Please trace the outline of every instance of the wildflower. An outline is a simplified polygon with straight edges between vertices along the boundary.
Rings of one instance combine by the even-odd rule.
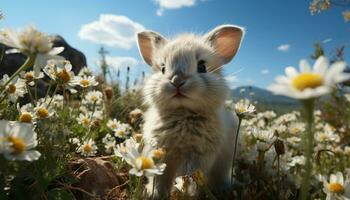
[[[294,167],[298,165],[305,165],[306,161],[306,157],[301,155],[302,156],[295,156],[291,158],[291,162],[288,163],[288,166],[293,167]]]
[[[76,76],[74,80],[74,84],[77,85],[78,85],[83,88],[86,88],[96,86],[98,85],[98,82],[96,81],[94,76]]]
[[[111,120],[111,118],[107,123],[107,127],[111,129],[111,130],[115,130],[119,127],[121,123],[116,119]]]
[[[39,73],[37,76],[35,76],[34,71],[29,71],[25,72],[21,72],[21,76],[23,80],[25,80],[26,83],[31,86],[34,86],[34,82],[35,80],[42,79],[44,77],[44,73],[40,72]]]
[[[6,45],[15,48],[7,51],[7,53],[15,53],[20,52],[27,56],[37,55],[33,66],[35,76],[39,75],[40,71],[46,64],[48,60],[53,59],[64,59],[56,54],[60,53],[65,49],[62,47],[54,47],[51,40],[49,36],[37,30],[34,27],[30,26],[22,32],[17,32],[10,29],[5,29],[0,32],[0,41]]]
[[[116,148],[115,150],[116,146],[116,142],[114,138],[115,137],[113,137],[109,134],[107,134],[102,140],[102,141],[104,144],[105,149],[106,153],[111,153],[115,152]]]
[[[25,82],[23,79],[20,79],[16,78],[18,79],[14,79],[3,89],[5,90],[8,97],[9,101],[13,102],[13,103],[17,101],[18,97],[23,97],[27,92]],[[4,86],[6,82],[10,79],[8,75],[6,74],[5,74],[0,82],[0,86]]]
[[[72,70],[72,66],[71,63],[67,60],[49,60],[44,68],[44,72],[53,80],[59,83],[66,84],[67,84],[71,83],[74,77],[74,73],[70,70]]]
[[[122,138],[126,138],[130,133],[130,131],[131,127],[127,124],[120,124],[114,131],[114,135],[117,137]]]
[[[298,135],[303,132],[305,131],[305,124],[303,123],[297,122],[299,123],[294,123],[290,125],[288,129],[289,130],[289,134],[290,133],[293,135]]]
[[[315,137],[316,140],[320,142],[338,142],[340,141],[340,137],[338,135],[333,133],[334,132],[324,130],[322,131],[320,131],[316,132]]]
[[[37,117],[42,119],[45,118],[51,117],[54,113],[54,109],[51,107],[50,107],[45,103],[41,104],[38,104],[34,109],[34,111]]]
[[[91,122],[91,117],[90,115],[85,113],[86,114],[80,113],[78,118],[77,119],[78,123],[84,126],[85,127],[89,127]]]
[[[333,64],[329,67],[329,63],[326,57],[320,56],[316,61],[312,70],[307,61],[302,59],[300,62],[300,73],[295,68],[291,67],[287,67],[285,70],[286,76],[280,76],[275,79],[277,83],[270,86],[269,90],[278,95],[283,95],[298,99],[307,99],[319,97],[330,92],[333,87],[338,83],[342,82],[350,78],[350,75],[343,72],[346,66],[346,62],[337,62]]]
[[[26,104],[21,107],[20,108],[18,103],[17,105],[17,109],[19,112],[18,122],[19,121],[25,123],[34,123],[36,117],[34,113],[34,109],[32,104],[31,103],[27,103],[29,104]]]
[[[35,133],[31,124],[22,123],[16,122],[12,122],[1,120],[0,123],[0,138],[3,140],[0,140],[1,146],[5,147],[1,151],[0,153],[3,153],[6,159],[11,160],[23,160],[32,161],[36,160],[41,156],[40,152],[33,150],[38,144],[36,132]]]
[[[274,136],[273,132],[268,130],[263,130],[253,129],[253,131],[252,133],[254,137],[257,141],[257,149],[261,151],[265,151],[270,145],[273,141],[272,140]]]
[[[325,177],[323,177],[321,178],[323,182],[324,187],[323,188],[324,194],[325,192],[327,196],[326,198],[327,200],[338,199],[346,199],[350,198],[350,187],[349,180],[344,180],[343,174],[340,172],[335,173],[337,174],[331,174],[330,176],[329,183]]]
[[[85,141],[78,147],[77,152],[84,156],[94,156],[97,152],[97,146],[96,146],[94,141],[91,138]]]
[[[78,76],[82,77],[85,76],[92,76],[93,74],[91,70],[87,67],[86,66],[84,67],[79,71]]]
[[[236,103],[234,108],[236,113],[237,113],[237,115],[241,117],[248,116],[255,112],[256,110],[255,111],[255,106],[251,104],[248,104],[243,102],[239,102],[237,103]]]
[[[165,163],[156,163],[153,159],[152,149],[149,145],[144,146],[141,152],[138,149],[138,145],[134,146],[125,146],[127,149],[126,154],[122,154],[126,162],[133,167],[128,173],[133,174],[137,176],[141,176],[144,175],[148,177],[151,177],[155,175],[161,175],[165,169],[166,165]]]
[[[95,91],[89,91],[86,95],[84,99],[84,104],[89,104],[100,105],[102,102],[103,94],[99,91],[93,90]]]

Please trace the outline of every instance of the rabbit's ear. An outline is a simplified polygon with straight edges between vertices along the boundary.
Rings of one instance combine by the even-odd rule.
[[[137,34],[138,47],[141,54],[144,60],[148,65],[152,66],[153,63],[152,62],[154,55],[157,49],[158,48],[166,43],[167,40],[161,35],[158,33],[151,31],[145,31]]]
[[[222,58],[222,63],[220,64],[225,64],[229,62],[230,62],[237,52],[239,48],[244,35],[244,29],[241,27],[233,25],[222,25],[217,27],[205,35],[204,34],[204,39],[214,48],[217,55]]]

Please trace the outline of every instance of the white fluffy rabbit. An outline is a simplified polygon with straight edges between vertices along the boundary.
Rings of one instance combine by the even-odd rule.
[[[228,88],[221,73],[221,66],[231,61],[237,52],[245,31],[240,27],[232,25],[221,25],[203,36],[198,36],[191,34],[184,34],[172,39],[167,39],[158,33],[151,31],[140,32],[137,36],[140,53],[145,61],[152,69],[152,74],[145,82],[143,89],[144,99],[149,107],[145,115],[145,122],[143,130],[144,140],[166,150],[165,161],[167,165],[163,175],[156,177],[153,198],[160,199],[167,198],[176,176],[193,173],[196,169],[201,169],[207,177],[208,183],[214,191],[229,186],[231,165],[234,148],[234,139],[238,121],[237,116],[225,110],[224,103],[228,93]],[[148,190],[152,191],[153,180],[149,181]]]

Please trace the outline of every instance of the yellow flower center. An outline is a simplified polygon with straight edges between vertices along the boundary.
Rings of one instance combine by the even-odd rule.
[[[117,134],[118,135],[123,137],[124,135],[125,137],[125,132],[123,131],[118,131]]]
[[[83,148],[84,152],[89,153],[93,152],[92,151],[92,146],[89,144],[85,144]]]
[[[290,130],[292,134],[296,134],[300,132],[300,129],[296,127],[292,128],[290,129],[292,130]]]
[[[83,125],[87,125],[86,126],[90,124],[90,120],[86,117],[84,117],[81,121]]]
[[[82,79],[81,81],[80,79],[80,85],[84,87],[86,87],[90,85],[90,81],[86,79]]]
[[[137,161],[141,161],[141,170],[149,169],[153,167],[154,165],[154,164],[153,160],[149,158],[144,156],[141,156],[137,158]]]
[[[302,73],[295,77],[292,81],[292,85],[297,89],[300,91],[302,91],[308,88],[316,88],[322,85],[323,81],[323,80],[322,76],[317,74],[311,73]]]
[[[16,86],[14,84],[10,84],[9,86],[8,84],[7,92],[11,94],[12,94],[16,92]]]
[[[28,112],[24,112],[20,115],[19,120],[20,122],[31,123],[33,119],[32,115],[30,115],[32,114]]]
[[[13,153],[15,154],[19,154],[26,150],[26,144],[21,138],[10,136],[9,138],[8,136],[8,141],[11,142],[11,146],[13,149]]]
[[[113,129],[115,129],[119,126],[115,123],[113,123],[109,126]]]
[[[333,193],[335,193],[340,194],[344,192],[344,188],[341,184],[337,183],[332,183],[328,184],[328,189]]]
[[[28,81],[32,81],[34,78],[34,74],[31,72],[27,72],[26,74],[25,72],[24,78]]]
[[[246,109],[243,107],[241,107],[237,109],[238,113],[242,113],[246,112]]]
[[[324,141],[328,140],[328,136],[326,134],[322,133],[319,135],[319,139],[320,141]]]
[[[94,95],[90,97],[90,99],[92,102],[96,102],[98,99],[98,97]]]
[[[65,70],[67,69],[65,69],[61,70],[61,71],[57,73],[58,78],[64,82],[65,83],[69,82],[71,79],[71,74],[67,71]]]
[[[165,151],[162,149],[157,149],[152,151],[153,155],[153,157],[157,159],[161,159],[165,154]]]
[[[42,118],[45,118],[49,116],[49,113],[47,109],[43,107],[39,108],[37,111],[37,115]]]

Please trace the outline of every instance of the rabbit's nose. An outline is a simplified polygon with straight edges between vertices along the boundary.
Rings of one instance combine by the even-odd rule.
[[[174,75],[171,79],[170,82],[171,84],[178,88],[185,84],[185,80],[179,76],[178,75]]]

